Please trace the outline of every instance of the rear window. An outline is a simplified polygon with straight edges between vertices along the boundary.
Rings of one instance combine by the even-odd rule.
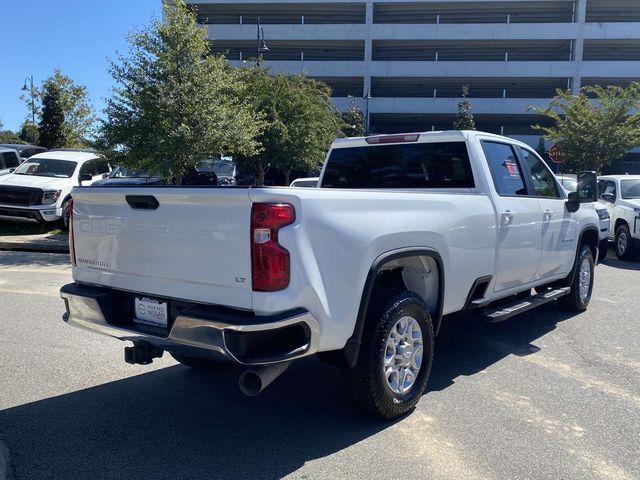
[[[382,189],[423,188],[474,188],[474,182],[465,141],[455,142],[423,143],[369,146],[336,149],[332,151],[325,169],[322,186],[326,188],[378,188]]]

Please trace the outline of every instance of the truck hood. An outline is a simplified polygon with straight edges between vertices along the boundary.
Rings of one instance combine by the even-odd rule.
[[[64,188],[69,186],[72,181],[72,178],[63,178],[45,177],[30,175],[18,175],[11,173],[13,174],[5,175],[0,177],[0,186],[11,186],[32,187],[55,190]]]
[[[640,199],[622,199],[621,198],[620,203],[621,206],[625,206],[631,208],[640,208]]]

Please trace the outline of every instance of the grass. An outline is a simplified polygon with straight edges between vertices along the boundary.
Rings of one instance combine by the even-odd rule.
[[[62,234],[67,233],[60,229],[58,224],[49,225],[45,225],[34,223],[10,222],[0,220],[0,236],[28,235],[47,234]]]

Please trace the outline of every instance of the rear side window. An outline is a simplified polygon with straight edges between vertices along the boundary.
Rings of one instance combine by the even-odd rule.
[[[502,196],[528,195],[523,178],[518,165],[516,154],[510,145],[501,143],[482,141],[482,146],[491,171],[497,193]]]
[[[20,162],[18,157],[17,154],[10,152],[4,152],[6,153],[2,153],[2,154],[4,161],[5,168],[13,168],[19,166]]]
[[[422,143],[368,146],[349,148],[339,148],[332,151],[325,169],[322,186],[326,188],[379,188],[383,189],[422,188],[471,188],[475,186],[465,141],[457,142]]]

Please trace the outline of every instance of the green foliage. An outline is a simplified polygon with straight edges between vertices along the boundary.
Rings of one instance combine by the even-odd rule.
[[[61,103],[61,96],[60,91],[57,85],[51,85],[44,90],[44,94],[42,100],[42,107],[41,120],[39,126],[39,144],[49,149],[51,149],[65,146],[66,142],[65,134],[63,126],[65,118]]]
[[[285,182],[289,182],[289,175],[292,170],[319,170],[331,141],[337,136],[341,136],[342,121],[335,109],[331,100],[331,92],[328,86],[321,82],[307,78],[303,75],[271,75],[268,69],[256,66],[250,66],[239,69],[246,87],[247,103],[264,118],[266,123],[257,138],[260,148],[256,154],[240,156],[237,160],[241,169],[253,172],[256,176],[256,183],[263,186],[265,173],[272,167],[285,173]]]
[[[593,170],[598,171],[613,161],[622,157],[631,149],[640,144],[640,83],[633,83],[627,88],[612,86],[605,87],[597,86],[582,88],[579,94],[574,95],[569,91],[557,90],[556,95],[547,108],[530,107],[536,112],[552,120],[555,125],[547,127],[537,125],[533,127],[543,130],[545,138],[558,144],[566,158],[565,166],[570,170]],[[594,102],[588,97],[594,97]]]
[[[468,85],[462,86],[462,98],[458,104],[458,111],[457,116],[453,123],[453,129],[458,130],[476,130],[473,114],[471,112],[471,104],[468,99],[469,89]]]
[[[111,65],[110,71],[117,84],[105,110],[107,117],[101,128],[101,142],[115,162],[146,169],[175,178],[178,183],[183,175],[205,158],[219,154],[240,155],[254,155],[259,146],[255,139],[263,126],[259,116],[245,103],[240,100],[245,87],[238,81],[238,74],[223,57],[210,55],[210,47],[205,28],[197,24],[194,13],[189,11],[182,0],[163,3],[163,20],[154,19],[147,29],[128,35],[131,46],[129,56],[120,55]]]
[[[22,125],[20,130],[19,137],[23,142],[30,144],[37,145],[39,140],[39,135],[38,126],[33,124],[28,121],[24,121]]]
[[[365,120],[363,112],[358,107],[357,102],[355,97],[349,95],[348,100],[349,105],[347,110],[341,114],[343,125],[341,128],[343,134],[348,137],[352,137],[363,136],[365,133]]]
[[[24,143],[16,133],[10,130],[1,130],[0,133],[0,143],[20,144]]]
[[[96,119],[94,110],[89,100],[86,86],[78,85],[69,77],[63,74],[59,69],[55,69],[53,75],[45,80],[40,87],[34,86],[34,94],[36,121],[42,121],[44,97],[50,89],[57,89],[60,99],[60,103],[64,116],[64,122],[62,128],[66,142],[65,147],[79,148],[87,145],[88,139],[94,135],[94,127]],[[29,112],[28,119],[31,120],[31,94],[21,95],[27,105]],[[25,121],[21,130],[24,135],[33,138],[31,129],[24,128],[28,121]],[[31,143],[37,142],[37,136],[35,140],[27,140]]]

